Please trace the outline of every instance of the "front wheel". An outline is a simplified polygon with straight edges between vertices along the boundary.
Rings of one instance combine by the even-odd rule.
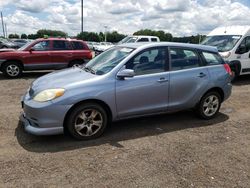
[[[74,60],[76,61],[73,61],[69,63],[69,67],[81,67],[84,63],[85,62],[78,60]]]
[[[197,112],[200,117],[204,119],[211,119],[215,117],[218,113],[221,105],[221,96],[216,92],[210,92],[203,96],[200,102],[197,107]]]
[[[67,118],[66,126],[70,134],[70,135],[79,140],[87,140],[91,139],[96,138],[102,135],[107,125],[108,120],[106,111],[99,105],[94,103],[87,103],[80,106],[77,106],[70,114],[68,120]]]
[[[15,62],[8,62],[4,64],[2,70],[5,76],[9,77],[10,78],[15,78],[19,77],[22,73],[22,67],[19,63]]]

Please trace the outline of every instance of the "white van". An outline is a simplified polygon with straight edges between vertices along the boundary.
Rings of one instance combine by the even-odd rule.
[[[153,36],[136,35],[135,35],[131,35],[126,37],[125,38],[118,43],[118,44],[129,43],[144,42],[160,42],[160,41],[159,37]]]
[[[206,45],[218,47],[217,48],[220,54],[224,59],[230,66],[232,70],[236,77],[240,75],[249,74],[250,74],[250,26],[229,26],[225,27],[219,27],[210,32],[205,39],[201,44]]]

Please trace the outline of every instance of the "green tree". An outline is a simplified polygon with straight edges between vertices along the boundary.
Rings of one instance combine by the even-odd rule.
[[[37,34],[38,38],[43,38],[44,36],[53,37],[67,37],[67,33],[66,33],[62,31],[54,30],[40,29],[42,30],[38,30],[36,34]]]
[[[27,39],[28,36],[26,34],[22,34],[21,37],[21,39]]]
[[[34,39],[32,40],[39,38],[36,34],[29,34],[28,37],[28,39]]]
[[[15,38],[19,39],[21,37],[17,34],[9,34],[8,38],[12,39]]]
[[[114,31],[110,33],[109,31],[107,34],[107,41],[109,42],[116,43],[123,39],[125,36],[126,35],[120,34],[116,31]]]
[[[98,34],[93,32],[82,32],[77,35],[77,39],[80,39],[85,41],[89,41],[100,42],[100,39]]]

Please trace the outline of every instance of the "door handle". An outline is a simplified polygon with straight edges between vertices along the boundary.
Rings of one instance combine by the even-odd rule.
[[[165,78],[163,77],[158,80],[156,81],[160,83],[167,82],[169,81]]]
[[[206,74],[202,72],[197,76],[201,78],[202,78],[206,76]]]

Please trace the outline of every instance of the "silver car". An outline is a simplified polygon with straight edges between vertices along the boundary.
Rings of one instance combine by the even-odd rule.
[[[216,48],[206,46],[176,43],[167,43],[163,42],[146,44],[139,43],[118,45],[106,51],[92,60],[84,67],[76,67],[51,73],[39,78],[33,82],[22,100],[23,112],[21,116],[26,131],[32,134],[39,135],[47,135],[62,134],[66,129],[74,138],[85,140],[95,138],[101,135],[110,122],[128,118],[179,111],[186,109],[193,109],[201,117],[205,119],[210,119],[216,116],[220,108],[222,102],[229,98],[231,91],[231,71],[228,65],[224,63],[223,59],[219,56]]]

